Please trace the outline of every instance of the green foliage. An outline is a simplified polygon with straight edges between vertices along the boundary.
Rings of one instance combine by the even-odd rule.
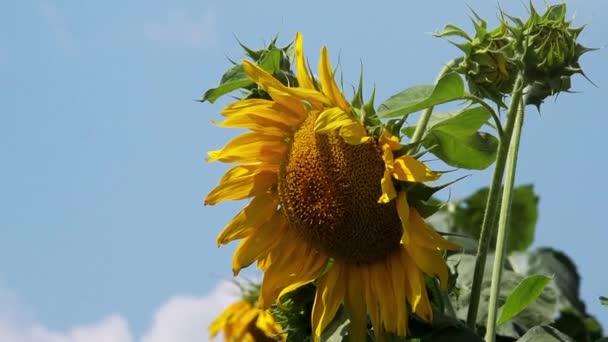
[[[253,50],[241,44],[245,50],[247,55],[263,69],[284,82],[287,82],[290,74],[289,51],[289,45],[285,47],[281,48],[276,47],[276,37],[266,49],[257,50]],[[201,103],[206,101],[213,103],[219,98],[236,90],[241,89],[250,90],[255,87],[255,83],[248,78],[241,64],[236,64],[226,71],[221,78],[220,83],[217,87],[207,90],[199,100]]]
[[[568,336],[564,334],[558,330],[550,326],[546,325],[538,326],[531,329],[523,336],[516,342],[576,342]]]
[[[539,324],[547,324],[551,323],[556,312],[556,294],[554,289],[550,287],[545,287],[535,301],[531,303],[509,321],[498,327],[497,334],[504,337],[519,338],[522,332]],[[462,290],[450,297],[456,312],[456,317],[462,320],[466,319],[470,297],[470,292],[461,289],[471,289],[473,278],[473,273],[476,257],[467,254],[448,256],[448,265],[457,275],[456,287]],[[488,255],[482,286],[477,324],[478,326],[485,327],[487,315],[491,278],[491,271],[493,255]],[[502,274],[498,299],[499,304],[504,304],[517,286],[525,279],[525,275],[506,269]]]
[[[400,116],[404,118],[410,114],[433,106],[463,98],[466,94],[463,81],[459,75],[455,73],[449,73],[438,81],[435,86],[427,85],[415,86],[404,90],[390,97],[377,108],[377,115],[382,118],[387,118]]]
[[[507,253],[511,253],[515,251],[525,251],[532,243],[534,239],[535,229],[538,216],[538,197],[534,191],[532,184],[518,186],[514,189],[509,226],[509,234],[507,240]],[[489,192],[488,188],[482,188],[472,195],[462,200],[457,202],[455,206],[451,206],[449,229],[453,232],[465,234],[475,238],[479,236],[487,197]]]
[[[490,120],[491,114],[485,107],[475,106],[453,113],[437,113],[429,124],[428,130],[422,141],[423,146],[447,164],[455,167],[469,169],[485,169],[495,161],[498,144],[498,139],[490,134],[477,131]],[[413,135],[413,127],[407,127],[402,131],[409,136]]]
[[[572,311],[563,311],[557,320],[550,325],[555,328],[569,335],[577,342],[592,342],[602,337],[602,329],[600,324],[595,318],[588,316],[584,316]]]
[[[501,309],[497,324],[501,325],[513,318],[537,299],[543,291],[552,278],[542,275],[533,275],[525,278],[511,293],[507,298],[505,303]]]
[[[608,306],[608,297],[602,296],[600,296],[599,299],[601,304],[605,306]]]
[[[571,310],[581,313],[585,313],[585,305],[580,299],[580,277],[573,261],[564,253],[554,249],[548,248],[542,248],[526,253],[516,254],[510,257],[510,261],[516,269],[525,274],[543,274],[554,277],[554,282],[558,295],[558,306],[560,311]]]

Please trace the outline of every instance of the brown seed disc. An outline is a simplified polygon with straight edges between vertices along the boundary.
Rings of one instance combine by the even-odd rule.
[[[315,115],[310,115],[294,135],[289,152],[281,166],[279,178],[279,190],[282,206],[290,224],[302,236],[320,250],[335,258],[352,263],[369,263],[384,257],[399,248],[399,243],[401,236],[401,224],[393,201],[384,205],[377,202],[381,194],[380,182],[385,169],[380,150],[375,141],[358,145],[349,145],[335,132],[328,134],[315,134],[314,129]]]

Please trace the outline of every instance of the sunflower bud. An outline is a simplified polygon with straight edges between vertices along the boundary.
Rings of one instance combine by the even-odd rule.
[[[570,76],[576,73],[584,74],[578,60],[580,56],[589,51],[594,50],[585,47],[576,41],[584,26],[576,28],[571,27],[571,21],[566,21],[566,4],[561,4],[548,7],[545,13],[540,16],[532,6],[530,6],[530,16],[526,23],[519,22],[519,27],[515,27],[514,32],[521,34],[526,78],[531,87],[528,103],[538,105],[547,97],[556,94],[561,91],[567,91],[570,87]]]
[[[474,26],[476,31],[473,39],[463,30],[450,24],[437,36],[457,36],[465,39],[465,43],[452,43],[465,52],[462,61],[455,69],[466,77],[472,93],[478,96],[491,99],[501,105],[503,97],[511,92],[516,74],[514,40],[505,21],[501,22],[500,26],[491,31],[487,31],[487,23],[475,14]]]

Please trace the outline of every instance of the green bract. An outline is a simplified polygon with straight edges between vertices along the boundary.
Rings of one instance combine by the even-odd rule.
[[[531,4],[530,9],[530,16],[526,24],[518,19],[513,19],[516,24],[513,32],[521,37],[526,78],[532,89],[527,103],[538,105],[547,97],[562,91],[567,91],[570,87],[570,76],[576,73],[583,73],[579,60],[580,56],[593,49],[587,48],[576,41],[584,26],[573,28],[570,21],[566,21],[566,4],[549,6],[544,14],[539,15]]]
[[[457,36],[465,39],[464,43],[452,43],[464,52],[464,56],[462,62],[456,66],[455,70],[466,76],[470,90],[474,94],[481,97],[488,98],[504,106],[502,99],[512,91],[517,69],[515,65],[515,43],[506,21],[502,20],[500,26],[491,31],[487,31],[487,23],[475,14],[474,26],[476,31],[475,36],[471,38],[465,31],[453,25],[447,25],[442,32],[435,34],[441,37]]]
[[[570,76],[576,73],[584,74],[578,60],[581,56],[592,49],[582,46],[577,40],[584,26],[576,28],[571,26],[571,21],[566,21],[566,4],[552,5],[540,16],[530,3],[530,16],[526,22],[503,13],[498,27],[488,32],[486,22],[474,13],[475,36],[471,37],[466,31],[454,25],[448,25],[435,36],[442,37],[459,37],[465,39],[463,43],[451,42],[464,52],[463,60],[454,69],[467,77],[471,92],[479,96],[491,99],[500,105],[506,107],[502,101],[504,97],[512,92],[517,73],[522,72],[525,77],[525,84],[528,88],[527,93],[527,103],[539,106],[546,97],[569,90],[571,85]]]

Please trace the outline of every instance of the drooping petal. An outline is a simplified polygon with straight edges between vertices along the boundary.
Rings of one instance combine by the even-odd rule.
[[[429,249],[416,244],[417,243],[411,243],[406,248],[409,255],[418,267],[420,269],[427,274],[438,278],[442,286],[443,287],[447,286],[447,280],[448,274],[446,265],[442,255],[438,251]]]
[[[304,55],[303,40],[302,36],[300,32],[297,32],[295,40],[295,55],[297,76],[298,82],[300,87],[311,89],[315,89],[314,84],[310,76],[310,74],[306,65],[306,61]]]
[[[232,267],[235,277],[242,268],[249,266],[253,262],[266,256],[270,251],[278,242],[277,236],[283,236],[287,228],[287,222],[285,216],[280,212],[275,212],[273,216],[266,222],[260,226],[248,237],[242,240],[236,250],[233,256]]]
[[[394,159],[393,174],[394,178],[401,181],[414,182],[422,182],[433,181],[439,178],[441,174],[433,171],[424,164],[413,157],[408,155],[404,155]]]
[[[383,152],[382,157],[385,164],[385,170],[381,183],[382,194],[378,201],[380,203],[388,203],[397,196],[397,193],[394,185],[392,176],[393,170],[393,154],[390,148],[390,146],[386,144],[382,146]]]
[[[401,250],[389,256],[387,262],[387,270],[390,274],[391,282],[394,294],[394,304],[396,312],[395,320],[396,326],[393,332],[400,336],[405,336],[407,332],[407,303],[405,287],[407,287],[405,271],[402,266],[401,261],[401,256],[402,250]],[[385,318],[385,320],[393,320],[390,318]]]
[[[412,238],[417,244],[430,249],[441,250],[457,250],[461,249],[461,246],[449,241],[444,238],[425,222],[418,212],[415,208],[410,208],[410,227]]]
[[[252,231],[256,229],[270,218],[276,210],[279,202],[277,193],[268,192],[255,196],[249,204],[238,213],[228,224],[217,237],[217,245],[223,245],[229,242],[249,236]]]
[[[402,228],[402,232],[401,243],[407,246],[410,240],[409,224],[410,218],[409,220],[410,211],[405,192],[401,191],[397,196],[396,203],[395,203],[400,220]]]
[[[205,205],[214,205],[225,200],[238,200],[262,194],[267,191],[277,183],[277,174],[275,170],[269,170],[249,169],[247,165],[240,165],[235,167],[231,171],[236,170],[230,178],[225,176],[230,175],[230,170],[222,179],[219,185],[210,192],[205,199]],[[240,171],[244,171],[247,173],[241,174]]]
[[[337,263],[319,279],[312,311],[312,329],[315,341],[320,341],[320,336],[327,326],[333,319],[337,310],[344,299],[345,295],[345,278],[344,270],[341,264]]]
[[[323,92],[326,95],[331,99],[333,103],[344,111],[348,113],[350,112],[350,106],[344,97],[342,93],[335,82],[333,73],[331,69],[331,65],[326,47],[323,47],[321,51],[321,56],[319,62],[319,75]]]
[[[267,256],[258,263],[258,267],[264,271],[264,276],[261,287],[260,294],[260,305],[264,308],[270,307],[278,297],[296,289],[313,281],[318,277],[325,268],[328,261],[328,257],[314,250],[309,244],[302,241],[300,237],[288,229],[286,234],[282,237],[277,237],[279,241],[269,252]],[[294,262],[294,260],[301,260],[304,262]]]
[[[365,341],[367,333],[367,311],[365,297],[365,282],[367,281],[364,277],[360,266],[356,265],[345,265],[343,266],[346,271],[346,287],[345,304],[350,316],[350,321],[349,340],[354,342]]]

